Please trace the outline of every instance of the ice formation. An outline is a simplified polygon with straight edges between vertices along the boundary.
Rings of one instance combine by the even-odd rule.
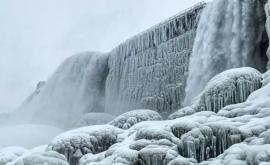
[[[177,111],[169,116],[169,119],[173,119],[187,115],[189,115],[199,111],[211,111],[216,113],[224,107],[228,105],[240,103],[244,102],[248,97],[251,93],[258,89],[262,86],[262,74],[255,69],[249,67],[240,68],[232,69],[225,71],[219,74],[214,77],[209,81],[204,89],[194,102],[190,107],[186,107]]]
[[[19,147],[9,147],[1,149],[0,150],[0,164],[3,165],[69,165],[69,164],[64,156],[54,151],[46,151],[46,146],[39,146],[29,150]]]
[[[208,4],[202,15],[199,23],[192,53],[190,60],[186,91],[185,105],[191,104],[193,98],[199,94],[210,79],[217,74],[228,69],[240,67],[249,66],[257,69],[261,72],[265,70],[267,60],[265,54],[268,43],[268,39],[266,34],[265,23],[266,19],[264,9],[265,1],[255,0],[214,0],[213,2]]]
[[[132,38],[121,44],[109,53],[109,66],[110,70],[106,83],[106,112],[116,114],[118,115],[129,110],[140,109],[151,109],[156,110],[160,113],[165,116],[174,111],[180,108],[185,95],[185,85],[187,74],[189,61],[197,26],[201,12],[205,5],[205,3],[199,3],[193,7],[167,20]]]
[[[113,120],[116,116],[110,114],[104,113],[87,113],[89,114],[84,114],[76,123],[75,121],[74,127],[76,128],[88,126],[94,125],[98,125],[105,124]]]
[[[66,156],[66,157],[69,163],[73,165],[77,165],[79,160],[83,155],[91,153],[94,154],[100,153],[107,150],[110,146],[118,142],[118,135],[123,132],[122,130],[112,126],[108,125],[101,125],[99,126],[94,126],[84,127],[77,129],[69,131],[58,136],[49,144],[48,149],[51,150],[56,151]]]
[[[200,88],[210,80],[193,105],[183,108],[171,116],[169,120],[163,120],[157,111],[145,110],[136,110],[121,115],[106,125],[100,125],[78,128],[64,133],[58,136],[44,148],[24,154],[20,150],[0,155],[0,160],[12,161],[10,165],[54,164],[61,165],[170,165],[266,165],[270,165],[270,71],[262,74],[255,69],[245,67],[221,72],[228,69],[246,65],[257,65],[261,71],[265,65],[261,62],[265,44],[264,27],[265,15],[262,9],[265,2],[260,0],[214,0],[205,11],[199,26],[198,36],[195,42],[194,52],[200,53],[195,57],[201,61],[197,63],[194,55],[190,64],[190,74],[194,74],[195,78],[189,81],[197,80],[193,87]],[[88,81],[82,81],[78,86],[83,86],[82,90],[75,90],[71,84],[76,94],[71,98],[77,98],[72,103],[71,108],[84,106],[85,100],[81,102],[77,100],[82,96],[87,99],[94,97],[99,99],[97,103],[101,105],[100,101],[105,95],[105,111],[117,114],[138,106],[148,106],[164,114],[170,112],[175,108],[179,108],[182,101],[189,54],[191,50],[199,15],[205,4],[203,3],[188,11],[184,14],[173,18],[122,44],[111,52],[107,67],[107,56],[98,56],[92,61],[93,57],[85,56],[78,58],[73,57],[71,66],[67,64],[62,67],[71,67],[72,69],[63,69],[68,72],[73,70],[72,82],[81,82],[77,74],[82,72],[85,68],[89,69],[79,76],[86,76]],[[45,89],[51,89],[50,79],[32,100],[45,96]],[[88,62],[95,65],[102,66],[98,69],[88,68]],[[65,86],[67,82],[63,83],[61,75],[56,77],[52,85],[59,80]],[[78,113],[83,114],[91,112],[89,106],[87,112],[79,108]],[[88,89],[86,84],[93,86],[97,85],[101,88]],[[94,102],[90,99],[91,107],[99,107]],[[258,61],[254,60],[250,63],[250,58],[255,56]],[[181,64],[182,70],[177,70],[179,62]],[[86,93],[92,95],[88,97],[83,94],[86,88]],[[81,120],[87,122],[89,118],[87,116]],[[203,74],[206,79],[197,79]],[[104,87],[104,79],[109,71]],[[64,115],[75,115],[70,112]],[[177,90],[181,95],[175,94]],[[176,58],[179,54],[182,58]],[[220,69],[215,68],[218,64]],[[68,119],[70,123],[75,122]],[[53,89],[58,91],[62,89]]]
[[[5,147],[7,148],[0,149],[0,164],[2,165],[6,165],[11,162],[13,161],[24,154],[24,153],[28,151],[27,150],[23,148],[19,147]]]
[[[109,124],[114,126],[118,128],[124,129],[128,129],[134,125],[140,122],[145,121],[149,121],[162,120],[162,118],[157,112],[150,110],[134,110],[125,113],[119,116],[110,122]]]
[[[18,109],[13,115],[15,121],[22,119],[28,122],[47,124],[52,124],[64,128],[70,128],[74,122],[80,118],[83,114],[91,112],[100,112],[104,111],[104,103],[105,91],[104,86],[108,70],[107,61],[108,57],[99,53],[92,52],[88,52],[73,56],[64,61],[50,79],[46,83],[36,95]]]

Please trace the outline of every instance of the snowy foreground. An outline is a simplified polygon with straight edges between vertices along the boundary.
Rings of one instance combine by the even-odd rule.
[[[194,103],[194,105],[180,110],[169,117],[172,120],[162,120],[160,115],[156,112],[149,110],[141,110],[128,112],[116,118],[106,125],[90,126],[76,129],[63,133],[56,137],[47,145],[29,150],[18,147],[11,147],[0,150],[0,165],[41,165],[45,164],[54,165],[105,165],[116,164],[129,165],[136,164],[159,165],[175,165],[210,164],[217,165],[221,164],[226,165],[265,165],[270,164],[270,93],[269,72],[262,76],[257,70],[250,68],[240,68],[227,71],[218,75],[212,79],[204,90]]]

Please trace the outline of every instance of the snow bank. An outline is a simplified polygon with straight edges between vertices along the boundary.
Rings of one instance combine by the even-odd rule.
[[[162,118],[157,112],[150,110],[132,110],[134,111],[127,112],[119,116],[109,123],[109,124],[114,126],[118,128],[127,129],[128,129],[134,125],[140,122],[144,121],[161,120],[162,120]]]

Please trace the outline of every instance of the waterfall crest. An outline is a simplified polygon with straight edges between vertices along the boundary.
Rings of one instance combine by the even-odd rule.
[[[265,53],[266,48],[265,44],[267,39],[265,31],[265,20],[266,22],[264,7],[264,2],[257,0],[215,0],[207,5],[207,6],[203,12],[200,20],[190,61],[189,70],[189,75],[187,81],[185,104],[190,104],[193,100],[202,90],[208,81],[217,74],[228,69],[249,66],[264,72],[266,64]]]

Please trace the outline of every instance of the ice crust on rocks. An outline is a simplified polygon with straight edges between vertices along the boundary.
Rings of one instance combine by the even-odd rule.
[[[13,161],[24,154],[26,151],[27,153],[27,149],[26,149],[19,147],[8,147],[0,149],[0,163],[1,165],[5,165]]]
[[[143,109],[139,110],[135,110],[127,112],[117,117],[109,123],[109,124],[114,126],[118,128],[124,129],[128,129],[134,125],[138,123],[143,121],[147,121],[162,120],[162,117],[157,112],[150,110]]]
[[[204,89],[191,106],[183,108],[174,113],[169,116],[169,119],[173,119],[179,117],[192,114],[199,111],[211,111],[216,113],[224,107],[228,105],[240,103],[244,102],[248,97],[251,93],[258,89],[262,86],[262,81],[263,77],[261,73],[255,69],[248,67],[244,67],[242,68],[230,69],[219,74],[214,77],[209,81]]]
[[[147,121],[143,121],[136,123],[131,127],[124,129],[120,129],[111,125],[106,125],[92,126],[80,128],[64,133],[55,138],[47,147],[46,152],[53,151],[63,154],[70,165],[107,165],[111,164],[118,165],[132,165],[136,164],[147,165],[174,165],[179,164],[196,165],[194,164],[210,165],[214,164],[221,165],[241,164],[261,165],[270,163],[268,146],[270,143],[270,108],[269,99],[270,83],[253,92],[245,102],[224,107],[217,113],[210,111],[193,112],[193,114],[185,115],[173,120]],[[142,110],[136,112],[144,117],[154,112],[154,116],[160,118],[155,111]],[[132,111],[125,119],[123,125],[131,115],[134,118],[136,111]],[[241,68],[244,70],[250,70],[250,68]],[[220,83],[225,81],[217,81]],[[185,112],[188,112],[188,107]]]
[[[1,149],[0,150],[0,164],[3,165],[69,165],[69,164],[64,156],[54,151],[46,151],[46,146],[40,146],[29,150],[19,147],[9,147]]]
[[[130,128],[124,131],[119,134],[117,142],[101,153],[97,154],[87,154],[82,157],[79,164],[82,165],[101,165],[116,164],[129,165],[136,164],[167,165],[184,164],[191,165],[200,164],[204,165],[208,164],[227,165],[236,164],[243,165],[250,164],[259,165],[270,163],[268,146],[270,143],[270,109],[269,98],[270,84],[265,84],[263,87],[252,93],[244,103],[235,104],[224,107],[218,112],[206,111],[196,112],[173,120],[153,121],[146,121],[135,124]],[[241,68],[244,70],[250,70],[250,68]]]
[[[118,135],[124,131],[110,125],[96,125],[98,126],[94,126],[84,127],[80,128],[66,132],[58,136],[49,144],[48,149],[51,150],[56,151],[66,156],[67,160],[73,165],[77,165],[80,158],[84,155],[89,153],[96,154],[105,151],[112,145],[118,142]]]

